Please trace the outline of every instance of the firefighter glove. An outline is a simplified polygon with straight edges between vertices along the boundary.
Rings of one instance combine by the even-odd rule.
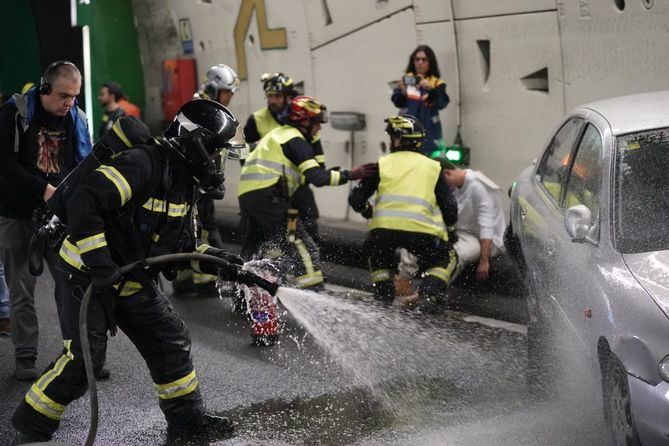
[[[237,282],[250,286],[257,286],[263,289],[268,292],[272,295],[275,295],[278,289],[279,285],[278,283],[274,283],[259,276],[250,271],[246,270],[239,270],[238,275]]]

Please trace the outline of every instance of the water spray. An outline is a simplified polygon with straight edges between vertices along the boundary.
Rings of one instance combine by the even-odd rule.
[[[92,295],[92,285],[89,285],[82,299],[79,315],[79,325],[82,353],[86,373],[90,399],[90,423],[88,435],[84,445],[90,446],[94,444],[97,433],[99,418],[97,385],[93,367],[87,328],[88,309]],[[180,253],[153,257],[131,263],[120,268],[121,276],[137,269],[147,269],[152,266],[161,264],[183,262],[195,260],[202,262],[209,262],[215,264],[228,266],[229,262],[211,255],[196,253]],[[240,268],[238,278],[245,282],[252,283],[274,295],[278,292],[279,285]],[[70,443],[50,442],[31,443],[25,446],[76,446]]]

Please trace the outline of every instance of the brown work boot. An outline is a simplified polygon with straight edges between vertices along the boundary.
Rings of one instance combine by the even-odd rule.
[[[11,335],[11,328],[10,319],[8,318],[0,318],[0,336],[6,337],[10,337]]]

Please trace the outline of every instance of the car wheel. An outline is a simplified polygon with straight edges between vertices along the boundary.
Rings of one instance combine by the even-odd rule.
[[[603,393],[604,415],[607,426],[611,435],[612,443],[617,446],[633,446],[640,445],[640,441],[634,424],[631,406],[631,401],[628,382],[628,374],[618,359],[612,353],[607,362],[607,366],[603,368],[602,387]]]
[[[527,330],[527,349],[528,359],[527,382],[533,394],[540,397],[549,395],[554,388],[559,371],[559,360],[555,346],[553,332],[549,324],[545,321],[538,308],[537,297],[533,292],[530,284],[527,288],[528,296],[527,298],[529,318]]]

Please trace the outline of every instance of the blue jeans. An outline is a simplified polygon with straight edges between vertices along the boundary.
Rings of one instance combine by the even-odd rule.
[[[9,294],[7,286],[5,281],[4,268],[3,264],[0,262],[0,319],[9,318]]]

